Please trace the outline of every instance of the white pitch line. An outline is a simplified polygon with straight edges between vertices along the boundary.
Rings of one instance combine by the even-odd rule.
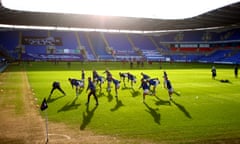
[[[58,136],[65,137],[67,139],[71,139],[71,137],[67,135],[61,134],[47,134],[50,136]]]

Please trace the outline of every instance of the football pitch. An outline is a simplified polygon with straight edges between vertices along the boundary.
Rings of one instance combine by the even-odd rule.
[[[135,63],[131,69],[129,63],[115,62],[73,62],[69,65],[63,61],[57,64],[49,62],[35,62],[28,64],[24,64],[30,85],[37,99],[39,106],[45,97],[48,102],[48,107],[47,111],[49,121],[58,122],[62,122],[72,127],[79,127],[79,131],[89,130],[95,133],[128,138],[138,139],[155,143],[161,142],[168,143],[193,143],[197,142],[202,143],[209,141],[239,139],[240,137],[240,116],[239,112],[240,108],[240,78],[235,78],[233,69],[233,65],[219,65],[215,64],[217,71],[217,76],[214,81],[211,76],[211,70],[212,64],[178,63],[157,63],[148,64],[146,63],[142,66]],[[126,88],[121,80],[121,86],[119,90],[118,99],[116,98],[113,83],[111,93],[106,92],[107,82],[102,85],[102,92],[99,92],[99,87],[97,87],[97,95],[99,102],[98,106],[95,105],[95,99],[91,97],[89,106],[85,105],[87,101],[87,77],[92,77],[92,70],[96,70],[100,75],[105,77],[104,71],[107,67],[115,78],[120,81],[119,72],[130,72],[136,76],[137,80],[132,89],[129,81],[126,80]],[[144,104],[143,101],[143,90],[139,89],[141,76],[141,72],[148,74],[152,78],[160,78],[160,83],[157,87],[156,92],[156,96],[147,96]],[[85,87],[77,97],[75,91],[70,84],[67,78],[74,78],[81,79],[81,71],[83,68],[86,72]],[[173,95],[173,100],[170,102],[167,90],[163,86],[163,73],[164,69],[168,74],[168,76],[172,83],[173,87],[180,95]],[[49,96],[53,81],[60,82],[62,89],[66,92],[66,96],[56,90],[50,98]],[[228,82],[221,82],[221,80],[228,80]],[[44,112],[40,112],[44,116]]]

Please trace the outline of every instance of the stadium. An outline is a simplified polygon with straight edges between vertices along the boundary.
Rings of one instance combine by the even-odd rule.
[[[9,8],[4,5],[6,1],[2,0],[0,4],[0,94],[1,115],[0,120],[0,143],[7,144],[40,144],[44,143],[61,144],[178,144],[240,144],[240,119],[239,110],[240,106],[239,93],[240,82],[238,76],[238,66],[240,62],[240,2],[236,2],[192,17],[179,19],[164,19],[144,17],[109,16],[86,14],[82,14],[28,11]],[[213,68],[216,74],[213,77]],[[152,86],[150,80],[154,81]],[[77,83],[71,80],[76,79]]]

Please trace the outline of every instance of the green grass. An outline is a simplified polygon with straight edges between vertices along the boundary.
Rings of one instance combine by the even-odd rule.
[[[22,115],[24,112],[24,107],[23,102],[22,100],[24,96],[23,87],[22,75],[21,74],[19,71],[21,71],[21,68],[19,67],[11,67],[11,71],[15,71],[10,74],[12,75],[7,74],[2,77],[3,81],[1,84],[0,91],[1,89],[1,95],[2,101],[0,101],[0,104],[1,108],[10,107],[14,106],[15,113],[18,115]]]
[[[48,117],[50,121],[63,122],[73,127],[79,127],[79,130],[90,130],[96,133],[105,134],[129,138],[134,138],[147,140],[156,142],[177,143],[183,143],[209,140],[210,139],[217,139],[240,138],[240,114],[239,116],[240,102],[239,95],[240,80],[235,78],[233,74],[233,66],[229,65],[216,65],[217,71],[217,80],[212,80],[211,75],[211,65],[207,64],[192,64],[180,63],[176,64],[162,63],[160,68],[160,63],[154,63],[151,65],[145,64],[144,67],[137,67],[135,64],[133,69],[129,69],[129,64],[123,64],[119,62],[73,63],[69,69],[65,63],[60,63],[56,65],[47,62],[43,63],[39,63],[25,64],[30,84],[40,105],[43,98],[49,95],[53,81],[59,81],[62,87],[67,94],[64,98],[60,92],[55,91],[48,104]],[[91,97],[89,108],[86,106],[87,96],[86,89],[81,93],[79,97],[75,97],[75,90],[71,88],[70,83],[66,80],[70,77],[80,79],[81,75],[80,69],[86,69],[86,77],[92,76],[92,70],[96,69],[98,73],[104,76],[103,71],[108,67],[115,78],[119,79],[118,72],[130,72],[136,75],[138,78],[133,90],[128,88],[123,88],[123,83],[119,91],[119,101],[116,101],[115,95],[113,90],[109,96],[106,91],[106,82],[103,86],[103,94],[98,95],[99,101],[99,106],[95,108],[95,99]],[[140,73],[143,72],[153,77],[160,77],[161,83],[157,89],[157,97],[151,96],[146,96],[146,105],[142,101],[142,90],[138,88],[140,84]],[[181,96],[174,95],[173,101],[169,103],[168,93],[162,86],[162,82],[163,70],[166,70],[175,90],[181,92]],[[219,79],[228,79],[232,83],[221,83]],[[130,86],[129,82],[126,86]]]

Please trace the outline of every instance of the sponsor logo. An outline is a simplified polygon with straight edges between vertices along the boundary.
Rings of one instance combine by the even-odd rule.
[[[62,41],[60,37],[36,37],[28,36],[24,36],[22,39],[22,44],[25,45],[39,45],[54,46],[62,46]]]

